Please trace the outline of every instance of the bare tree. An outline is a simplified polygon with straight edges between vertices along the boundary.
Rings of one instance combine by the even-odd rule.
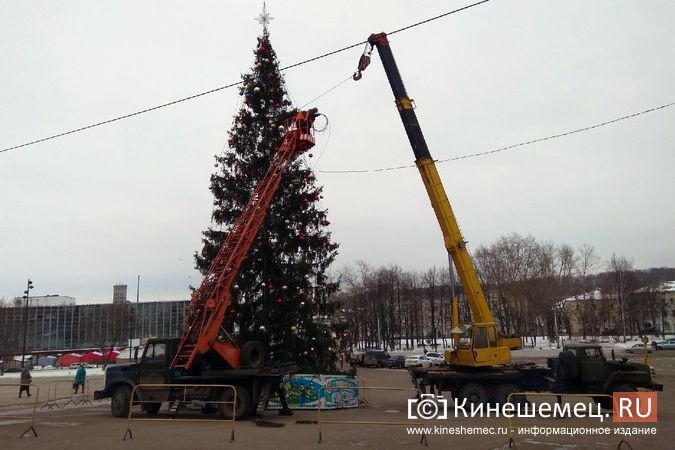
[[[439,280],[439,275],[435,266],[423,273],[422,278],[427,294],[427,298],[429,302],[431,327],[432,347],[436,350],[438,346],[437,339],[436,314],[436,298]]]
[[[594,287],[590,283],[590,275],[598,266],[600,259],[596,254],[593,246],[584,243],[578,250],[578,257],[574,266],[574,274],[577,280],[577,287],[576,292],[584,294],[592,291]],[[580,310],[579,315],[581,319],[583,336],[586,337],[587,334],[599,335],[601,331],[598,326],[599,322],[598,309],[594,296],[590,295],[583,302],[583,306]]]
[[[622,329],[623,338],[623,342],[626,342],[626,304],[628,297],[633,289],[631,273],[632,269],[632,262],[624,257],[617,257],[614,253],[608,263],[608,268],[610,272],[610,279],[612,283],[620,309]]]

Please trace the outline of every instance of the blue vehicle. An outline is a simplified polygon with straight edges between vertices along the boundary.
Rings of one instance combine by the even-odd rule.
[[[396,356],[392,356],[385,362],[385,366],[389,368],[405,368],[405,356],[401,355],[394,355]]]

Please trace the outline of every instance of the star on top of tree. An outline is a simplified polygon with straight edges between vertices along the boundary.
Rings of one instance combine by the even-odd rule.
[[[263,4],[263,9],[261,14],[253,20],[259,21],[258,22],[262,25],[263,25],[264,30],[267,30],[267,26],[273,18],[266,10],[266,5],[264,1]]]

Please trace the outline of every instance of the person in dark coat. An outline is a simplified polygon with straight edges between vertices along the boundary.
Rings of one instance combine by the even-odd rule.
[[[30,385],[32,381],[32,377],[28,368],[25,367],[21,370],[20,381],[19,398],[21,398],[24,391],[27,393],[27,397],[31,397],[30,389]]]

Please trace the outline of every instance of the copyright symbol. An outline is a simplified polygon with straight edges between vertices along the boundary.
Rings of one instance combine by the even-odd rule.
[[[422,419],[426,420],[431,419],[437,416],[439,411],[438,406],[435,402],[429,399],[424,399],[418,403],[417,408],[417,415]]]

